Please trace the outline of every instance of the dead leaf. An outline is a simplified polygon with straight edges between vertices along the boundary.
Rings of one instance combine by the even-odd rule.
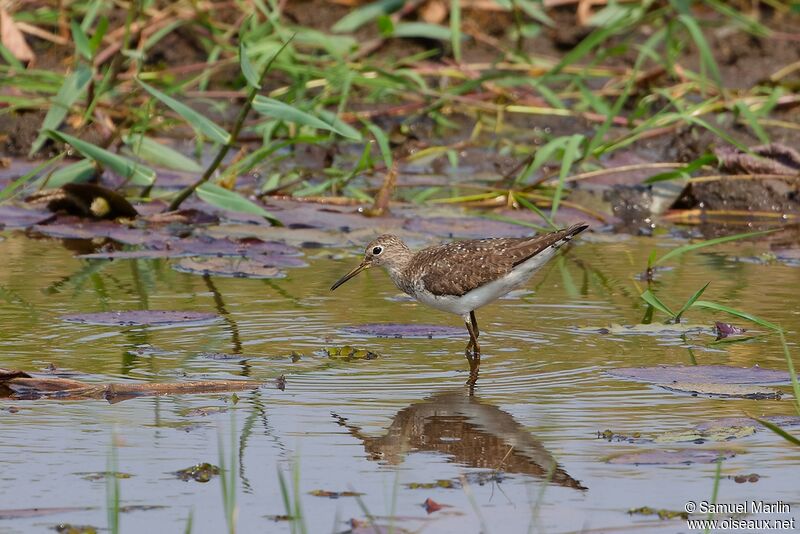
[[[35,60],[35,54],[26,42],[23,34],[17,26],[11,15],[4,9],[0,7],[0,41],[19,61],[32,64]]]
[[[800,153],[789,147],[776,142],[751,148],[749,153],[729,146],[723,146],[716,149],[715,153],[721,169],[727,172],[735,174],[743,173],[748,174],[770,174],[792,176],[797,176],[800,171]]]
[[[428,514],[441,510],[443,506],[435,501],[431,498],[427,498],[423,504]]]

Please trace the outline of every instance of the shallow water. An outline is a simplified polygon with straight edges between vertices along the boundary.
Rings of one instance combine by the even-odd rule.
[[[627,515],[630,508],[683,509],[685,502],[711,499],[715,464],[636,466],[605,463],[610,454],[654,448],[733,448],[737,455],[723,463],[718,502],[757,500],[798,503],[799,451],[768,431],[721,444],[635,444],[597,439],[598,430],[649,437],[726,417],[793,414],[788,393],[782,401],[716,399],[680,394],[604,374],[610,368],[662,364],[721,364],[786,369],[779,341],[772,335],[743,343],[713,346],[711,334],[642,336],[589,333],[582,328],[637,323],[643,317],[642,283],[635,280],[653,246],[670,247],[676,243],[647,239],[605,243],[589,236],[544,268],[528,288],[479,311],[483,357],[480,379],[472,397],[465,387],[464,335],[445,339],[381,339],[344,333],[342,327],[377,322],[422,323],[459,326],[459,319],[403,300],[383,272],[364,273],[332,294],[327,288],[357,261],[356,256],[333,260],[333,250],[306,250],[307,268],[287,270],[288,277],[279,280],[209,279],[172,270],[169,260],[79,261],[58,240],[34,240],[7,231],[0,243],[0,367],[39,371],[51,364],[88,381],[163,381],[248,377],[268,382],[259,391],[239,393],[238,404],[221,394],[145,397],[122,402],[0,399],[0,532],[46,532],[58,523],[105,525],[106,482],[84,478],[85,474],[106,471],[114,433],[120,471],[132,476],[120,481],[122,505],[160,506],[121,514],[122,531],[182,532],[188,516],[193,515],[194,532],[224,532],[225,522],[219,480],[183,482],[170,473],[200,462],[219,463],[218,442],[236,447],[239,532],[289,532],[290,524],[269,517],[285,513],[277,472],[283,470],[291,484],[293,465],[299,475],[299,493],[309,532],[345,531],[349,520],[366,516],[355,497],[312,497],[310,490],[363,491],[363,505],[377,518],[394,515],[398,527],[429,532],[456,532],[687,531],[685,521]],[[787,327],[790,347],[797,356],[800,302],[794,295],[798,279],[797,267],[726,261],[724,251],[744,256],[760,252],[749,244],[684,255],[658,278],[654,291],[675,308],[710,279],[704,299],[746,310]],[[92,326],[59,321],[62,314],[131,309],[175,309],[221,313],[221,320],[204,324],[149,328]],[[379,352],[378,360],[345,362],[327,359],[318,349],[344,344]],[[3,516],[10,509],[87,507],[32,517]],[[729,318],[708,311],[691,310],[687,319],[704,327]],[[408,484],[453,480],[455,488],[412,488]],[[450,506],[428,515],[421,504],[428,498]],[[758,472],[758,483],[735,483],[732,477]],[[243,354],[247,360],[210,358],[209,353]],[[205,407],[230,408],[203,416],[190,410]],[[285,391],[274,388],[273,378],[286,375]]]

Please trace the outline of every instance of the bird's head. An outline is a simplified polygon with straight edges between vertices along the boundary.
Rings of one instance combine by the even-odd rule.
[[[388,269],[399,268],[404,265],[411,255],[411,252],[402,240],[396,236],[389,234],[384,234],[369,243],[366,248],[364,258],[360,264],[337,281],[331,288],[332,291],[340,286],[361,272],[375,266],[382,266]]]

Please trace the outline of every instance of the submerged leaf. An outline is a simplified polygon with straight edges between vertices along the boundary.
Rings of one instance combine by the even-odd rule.
[[[764,369],[757,366],[745,368],[721,365],[696,365],[694,366],[667,366],[620,368],[605,371],[610,375],[617,377],[641,381],[649,383],[671,385],[675,383],[734,384],[765,384],[790,383],[790,375],[783,371]]]
[[[259,259],[228,257],[196,258],[185,258],[172,265],[174,270],[181,272],[206,276],[215,276],[239,278],[268,279],[285,277],[285,274],[274,265],[284,260],[291,261],[296,258],[281,256],[264,256]]]
[[[429,338],[462,337],[465,333],[464,329],[455,327],[421,324],[377,323],[375,324],[366,324],[349,326],[342,328],[343,332],[354,334],[382,338]]]
[[[641,451],[620,454],[608,458],[606,463],[629,465],[684,465],[696,463],[714,463],[720,458],[726,459],[735,456],[735,452],[726,450],[690,449],[679,449],[675,450],[663,450]]]
[[[741,398],[762,400],[763,399],[780,399],[782,394],[781,392],[775,389],[749,384],[729,384],[707,383],[677,382],[673,382],[669,384],[661,384],[661,387],[670,391],[689,393],[697,395],[704,395],[713,397],[732,398]]]
[[[107,326],[160,326],[178,324],[205,322],[216,320],[218,316],[212,313],[185,311],[139,310],[125,311],[73,314],[64,315],[59,318],[63,321],[84,324]]]

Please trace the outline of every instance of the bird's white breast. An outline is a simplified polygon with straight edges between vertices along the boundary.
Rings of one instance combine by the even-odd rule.
[[[414,295],[417,300],[424,304],[440,310],[463,316],[493,301],[526,283],[538,269],[548,261],[556,253],[556,248],[548,247],[547,249],[517,266],[510,272],[502,277],[470,291],[461,296],[442,296],[434,295],[425,289],[424,285],[420,282],[414,287]]]

